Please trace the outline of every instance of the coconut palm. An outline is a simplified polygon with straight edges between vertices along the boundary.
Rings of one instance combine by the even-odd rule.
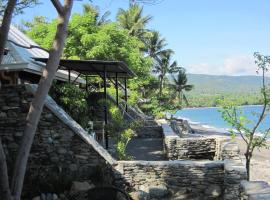
[[[183,99],[188,106],[188,101],[184,93],[184,91],[190,91],[195,87],[192,85],[187,84],[188,81],[185,70],[184,68],[181,68],[178,72],[177,78],[176,79],[173,75],[173,84],[171,86],[172,89],[177,92],[178,96],[178,99],[181,105],[182,105],[182,101]]]
[[[162,95],[163,90],[164,86],[164,81],[166,74],[171,73],[175,73],[180,69],[177,65],[177,62],[175,61],[171,63],[171,59],[172,55],[171,51],[162,51],[158,59],[158,62],[155,63],[153,71],[154,73],[158,74],[159,82],[159,97],[163,96]]]
[[[95,15],[95,19],[97,27],[98,26],[109,23],[111,21],[109,20],[108,19],[108,18],[111,13],[108,11],[107,11],[102,15],[101,16],[97,7],[93,7],[92,5],[88,4],[84,4],[83,7],[83,12],[86,13],[94,13]]]
[[[159,56],[160,56],[162,52],[167,51],[171,51],[169,52],[173,53],[173,51],[165,48],[167,45],[165,38],[162,38],[160,33],[157,31],[151,31],[153,32],[149,32],[149,36],[144,38],[145,48],[146,53],[151,57],[157,60]]]
[[[131,5],[128,10],[120,9],[119,10],[117,16],[117,20],[120,26],[123,28],[128,30],[130,35],[133,36],[135,36],[141,39],[142,39],[144,34],[145,34],[145,28],[147,24],[152,18],[153,17],[149,15],[145,16],[142,16],[143,10],[144,9],[137,4],[133,4],[135,5]]]

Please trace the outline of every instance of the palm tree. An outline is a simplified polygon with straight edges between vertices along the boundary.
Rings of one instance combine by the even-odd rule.
[[[147,24],[152,18],[153,17],[149,15],[145,16],[142,16],[143,10],[144,9],[137,4],[133,4],[135,5],[131,5],[128,10],[120,9],[119,10],[117,16],[117,20],[120,26],[123,28],[128,30],[130,35],[133,36],[135,36],[141,39],[142,39],[144,34],[145,34],[145,28]]]
[[[171,51],[169,52],[173,53],[173,51],[165,48],[167,45],[165,38],[162,38],[160,33],[157,31],[148,32],[150,33],[150,36],[144,38],[145,50],[146,53],[152,58],[157,60],[159,56],[160,56],[162,52],[167,51]]]
[[[194,85],[188,85],[187,82],[188,81],[185,70],[186,69],[182,68],[178,71],[177,80],[173,75],[173,83],[175,83],[171,85],[171,88],[178,93],[178,98],[181,105],[182,105],[182,101],[183,99],[188,106],[188,101],[184,93],[184,91],[191,91],[194,87]]]
[[[154,73],[158,74],[159,82],[159,98],[160,96],[161,98],[164,85],[164,79],[167,73],[173,73],[177,72],[180,68],[177,66],[177,62],[175,61],[171,63],[171,59],[172,55],[171,51],[163,51],[159,57],[158,62],[155,63],[153,71]]]
[[[93,7],[92,5],[88,4],[83,4],[83,13],[94,13],[95,15],[95,21],[97,26],[98,26],[109,23],[111,21],[109,20],[108,19],[109,15],[112,14],[108,11],[107,11],[102,15],[101,16],[97,7]]]

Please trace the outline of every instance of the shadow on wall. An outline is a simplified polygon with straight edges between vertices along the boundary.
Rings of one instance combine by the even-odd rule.
[[[69,189],[72,181],[80,181],[89,180],[102,182],[103,179],[101,169],[106,168],[106,161],[91,145],[75,132],[46,107],[44,107],[31,150],[26,174],[26,178],[23,191],[24,196],[32,197],[41,192],[50,192],[59,193]],[[32,93],[27,91],[24,86],[6,86],[1,88],[0,93],[0,133],[7,159],[9,172],[11,174],[14,163],[24,130],[26,116],[29,108],[29,103],[33,97]]]

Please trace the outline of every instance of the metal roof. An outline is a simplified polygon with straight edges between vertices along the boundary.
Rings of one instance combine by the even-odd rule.
[[[116,77],[116,73],[118,78],[132,78],[136,76],[134,72],[130,69],[128,67],[124,62],[118,61],[110,61],[90,60],[77,60],[61,59],[59,65],[59,69],[66,70],[70,70],[86,75],[96,75],[103,76],[103,74],[106,70],[107,76],[108,77],[112,77],[110,78]],[[48,59],[46,58],[32,58],[36,61],[46,63]]]
[[[41,75],[45,64],[36,62],[31,58],[34,57],[49,58],[48,52],[37,48],[28,49],[20,47],[15,45],[10,42],[7,42],[7,47],[9,51],[7,55],[4,57],[3,61],[0,66],[0,70],[11,71],[23,71],[34,74]],[[8,39],[14,42],[24,46],[31,46],[29,45],[39,46],[23,33],[15,27],[11,25],[9,30]],[[68,72],[64,70],[58,70],[55,76],[55,79],[66,81],[68,80]],[[78,74],[71,73],[71,80],[75,80],[79,83],[85,83],[85,80],[80,78],[76,79]]]

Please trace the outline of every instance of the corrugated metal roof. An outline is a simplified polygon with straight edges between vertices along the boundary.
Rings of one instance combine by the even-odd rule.
[[[23,60],[26,61],[30,62],[32,61],[31,57],[37,57],[48,58],[49,54],[45,51],[40,49],[35,48],[31,49],[27,49],[19,47],[13,44],[10,44],[16,49]],[[10,29],[8,37],[8,39],[13,41],[19,44],[26,46],[34,45],[36,46],[40,46],[37,44],[20,31],[16,28],[13,26],[11,26]]]
[[[59,68],[65,70],[69,70],[77,72],[86,75],[98,75],[102,77],[103,77],[103,73],[106,72],[107,73],[107,77],[116,78],[114,77],[125,78],[132,78],[136,76],[136,74],[130,69],[128,67],[124,62],[118,61],[113,61],[93,60],[79,60],[61,59],[59,64]],[[46,58],[33,58],[34,60],[46,63],[49,60]]]
[[[26,71],[30,73],[38,74],[42,74],[42,70],[45,65],[44,63],[34,61],[32,58],[33,57],[49,58],[49,53],[41,49],[36,48],[28,49],[20,47],[11,43],[12,42],[7,42],[7,46],[10,51],[9,50],[8,56],[12,58],[13,59],[3,59],[4,61],[0,67],[0,70],[7,70]],[[38,44],[37,44],[23,33],[11,24],[10,29],[8,36],[8,39],[12,41],[21,45],[29,47],[30,45],[39,46]],[[68,72],[67,72],[63,70],[58,70],[56,74],[55,78],[61,80],[68,80]],[[72,73],[71,74],[71,80],[75,80],[80,83],[85,83],[85,80],[80,78],[76,79],[77,75],[78,74]],[[21,68],[18,68],[18,65],[13,65],[14,63],[18,64],[22,63]],[[13,67],[16,66],[16,69]]]

